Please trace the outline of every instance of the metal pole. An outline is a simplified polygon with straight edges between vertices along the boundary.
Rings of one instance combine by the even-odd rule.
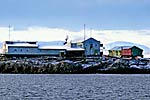
[[[85,45],[84,41],[85,43],[85,27],[86,25],[84,23],[84,40],[83,44],[85,52],[84,50],[84,63],[86,59],[86,54]]]
[[[10,30],[11,26],[9,24],[8,28],[9,26],[9,42],[10,40]]]
[[[84,23],[84,42],[85,40],[85,27],[86,25]]]

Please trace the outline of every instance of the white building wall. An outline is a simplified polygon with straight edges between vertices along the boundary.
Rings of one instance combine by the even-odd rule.
[[[59,54],[63,52],[66,53],[66,48],[62,47],[53,47],[49,46],[51,47],[48,46],[48,48],[46,47],[39,47],[38,43],[37,45],[36,42],[32,42],[18,41],[19,42],[11,41],[6,41],[3,43],[2,52],[3,50],[3,54],[14,55],[61,55]]]
[[[61,51],[62,52],[65,52],[67,50],[56,50],[44,49],[39,49],[39,54],[44,55],[59,55]]]
[[[64,49],[57,49],[59,50],[55,49],[57,50],[53,49],[40,49],[37,47],[8,47],[8,51],[5,53],[8,54],[14,55],[12,54],[17,55],[17,54],[20,55],[53,55],[51,56],[56,55],[60,55],[60,52],[64,52],[65,54],[66,50]]]
[[[8,51],[7,54],[37,54],[38,52],[38,48],[34,47],[8,47]]]

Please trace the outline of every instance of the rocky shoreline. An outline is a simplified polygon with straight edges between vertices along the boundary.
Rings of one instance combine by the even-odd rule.
[[[5,58],[1,59],[0,64],[0,73],[5,73],[24,74],[89,74],[96,73],[115,74],[136,74],[134,73],[141,74],[145,74],[150,73],[150,67],[149,60],[128,60],[112,58],[105,59],[101,58],[92,58],[84,60],[80,60],[76,61],[60,59],[51,59],[39,57],[37,58]]]

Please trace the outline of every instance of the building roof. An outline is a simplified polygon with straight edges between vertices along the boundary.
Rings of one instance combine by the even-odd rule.
[[[3,41],[7,44],[11,44],[20,43],[25,43],[32,44],[36,44],[38,42],[36,41]]]
[[[61,50],[74,51],[84,51],[84,49],[82,48],[73,48],[66,46],[40,46],[39,49],[48,49]]]
[[[13,47],[38,47],[38,45],[36,44],[23,43],[15,43],[11,44],[6,44],[6,46]]]
[[[101,42],[97,40],[91,37],[82,42],[90,41],[88,40],[93,40],[97,42]]]
[[[67,49],[67,47],[65,46],[40,46],[39,49],[53,49],[57,50],[62,49]]]
[[[117,50],[128,49],[136,47],[137,48],[141,50],[142,50],[142,49],[136,46],[117,46],[109,50]]]
[[[84,51],[84,49],[82,48],[73,48],[63,45],[39,45],[35,42],[31,42],[19,41],[5,41],[7,47],[35,47],[39,49],[46,50],[60,50],[75,51]]]
[[[114,47],[111,49],[109,50],[117,50],[128,49],[132,47],[133,46],[118,46]]]
[[[84,51],[84,49],[82,48],[67,48],[67,51]]]

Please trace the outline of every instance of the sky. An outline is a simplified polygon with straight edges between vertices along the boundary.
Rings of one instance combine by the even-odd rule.
[[[117,41],[124,41],[137,43],[145,45],[150,47],[150,19],[149,21],[150,15],[150,0],[0,0],[0,41],[4,41],[9,39],[8,35],[9,31],[8,26],[10,25],[11,40],[21,40],[42,41],[65,40],[66,35],[70,36],[69,37],[69,41],[82,40],[83,38],[83,25],[86,24],[86,38],[93,37],[99,40],[105,44]]]

